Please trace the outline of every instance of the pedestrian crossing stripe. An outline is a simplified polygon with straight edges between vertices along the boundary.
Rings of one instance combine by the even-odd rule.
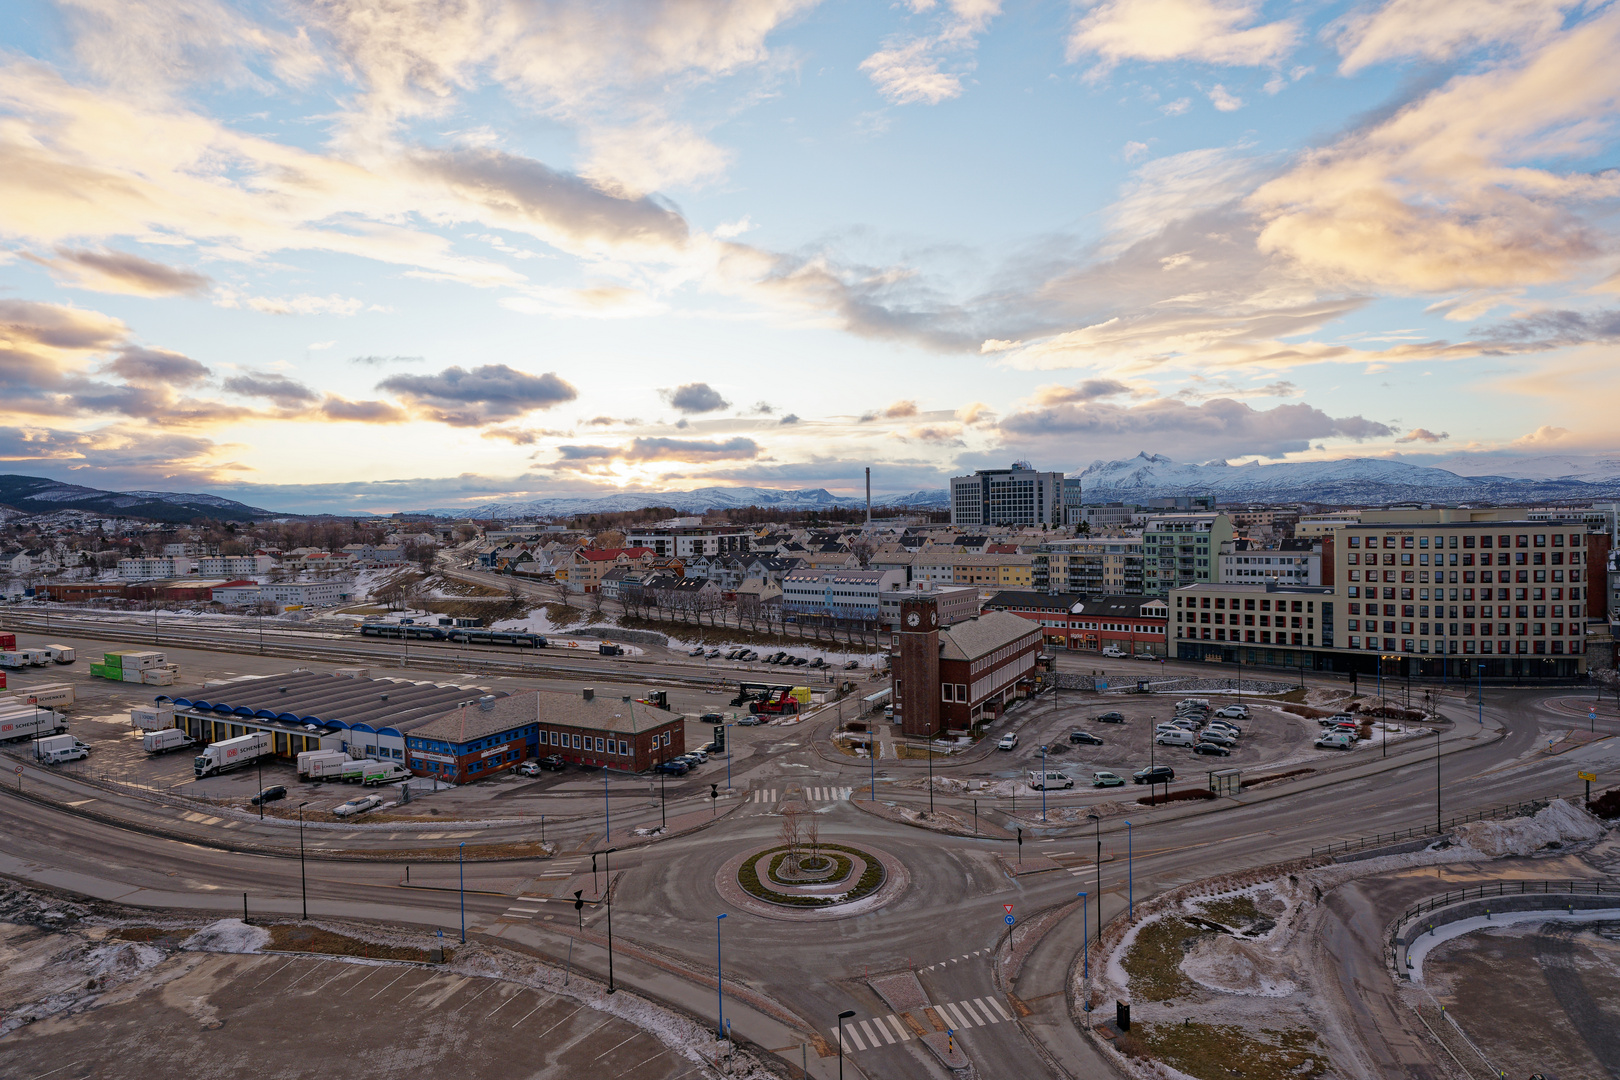
[[[854,787],[813,786],[802,788],[805,801],[816,802],[841,801],[850,799]],[[773,803],[779,801],[779,793],[777,789],[756,789],[750,795],[749,801],[759,803]]]
[[[831,1029],[835,1046],[840,1044],[845,1052],[861,1051],[911,1040],[905,1025],[894,1013],[884,1016],[848,1021],[839,1028]],[[956,1031],[1013,1021],[1011,1013],[995,997],[980,997],[951,1003],[928,1006]]]

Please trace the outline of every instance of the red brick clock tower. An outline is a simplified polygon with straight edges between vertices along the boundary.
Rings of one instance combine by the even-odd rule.
[[[936,598],[904,599],[901,604],[897,655],[892,666],[893,678],[893,698],[905,735],[933,736],[940,731],[940,669],[939,616]]]

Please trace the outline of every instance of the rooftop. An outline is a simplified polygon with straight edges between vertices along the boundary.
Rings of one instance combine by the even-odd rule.
[[[941,657],[945,659],[971,661],[991,653],[1000,648],[1033,636],[1039,638],[1041,631],[1039,626],[1010,612],[1000,611],[987,613],[954,625],[941,631]]]
[[[650,730],[681,719],[679,714],[668,713],[618,697],[593,695],[589,700],[584,695],[534,690],[496,699],[486,710],[475,699],[438,715],[411,730],[411,736],[454,742],[470,741],[526,724],[535,723],[624,734]]]
[[[439,716],[454,705],[490,693],[486,688],[382,679],[357,678],[310,671],[297,671],[285,674],[245,678],[195,692],[195,697],[172,697],[175,706],[227,716],[233,715],[301,726],[306,724],[401,734]]]

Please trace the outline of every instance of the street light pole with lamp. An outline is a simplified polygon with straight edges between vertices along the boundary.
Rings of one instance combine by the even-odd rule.
[[[1042,802],[1041,819],[1044,824],[1047,820],[1046,803],[1046,768],[1047,748],[1047,744],[1042,744],[1040,748],[1041,752],[1042,770],[1041,796]]]
[[[465,840],[458,845],[458,869],[460,901],[461,934],[460,939],[463,945],[466,941],[464,857]]]
[[[300,863],[300,869],[302,904],[302,917],[304,921],[308,921],[307,894],[307,880],[305,872],[305,861],[303,808],[308,805],[307,801],[298,805],[299,819]]]
[[[844,1034],[844,1021],[856,1015],[853,1010],[847,1010],[838,1014],[839,1072],[839,1079],[843,1080]]]
[[[1101,874],[1101,863],[1102,859],[1100,835],[1100,817],[1095,813],[1086,815],[1095,822],[1096,838],[1096,894],[1098,898],[1098,919],[1097,930],[1100,941],[1102,936],[1102,918],[1101,897],[1102,893],[1100,880]]]
[[[716,916],[717,938],[717,986],[718,1020],[717,1035],[720,1040],[725,1040],[725,1023],[723,1009],[723,968],[721,946],[721,932],[722,920],[726,917],[726,913],[721,913]]]
[[[1127,820],[1123,823],[1127,826],[1128,850],[1128,920],[1134,920],[1134,871],[1132,829],[1132,823]]]

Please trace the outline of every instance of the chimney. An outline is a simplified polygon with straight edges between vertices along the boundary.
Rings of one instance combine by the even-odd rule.
[[[481,710],[486,711],[492,711],[494,707],[496,699],[494,695],[485,695],[478,698],[478,703]]]
[[[865,471],[866,493],[866,514],[865,518],[867,526],[871,524],[871,498],[870,467],[866,467]]]
[[[592,701],[594,698],[594,688],[587,687],[582,689],[582,696],[585,701]]]

